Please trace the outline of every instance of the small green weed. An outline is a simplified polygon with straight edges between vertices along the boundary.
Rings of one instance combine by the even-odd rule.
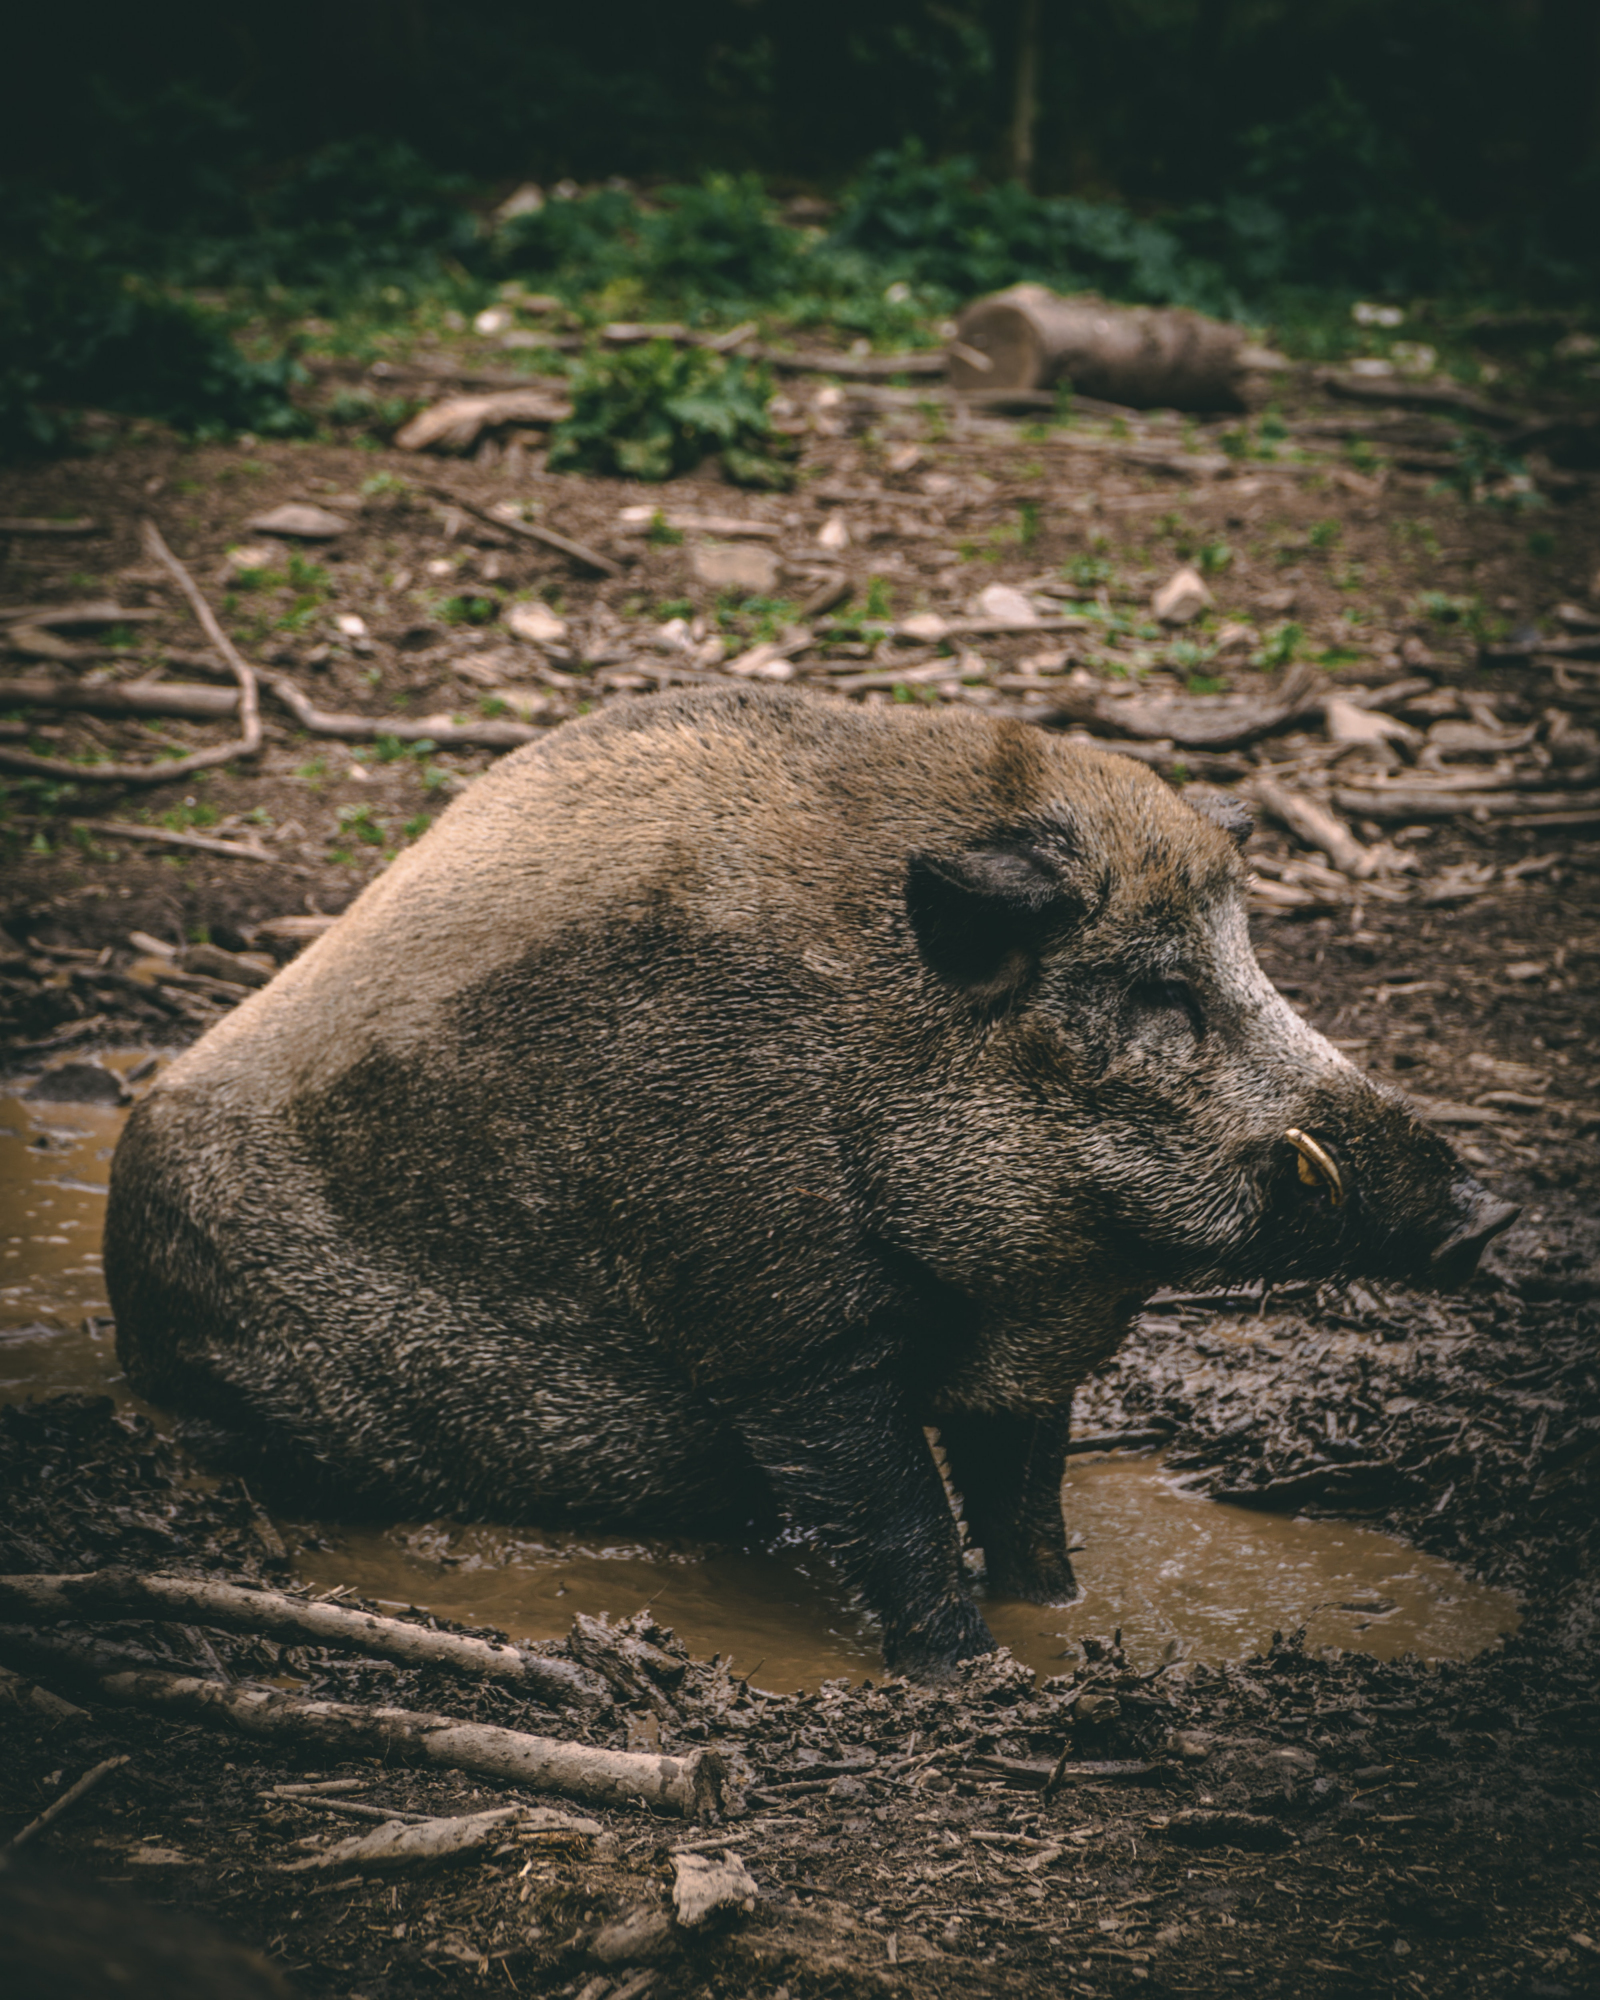
[[[1226,571],[1233,562],[1233,551],[1227,542],[1218,541],[1202,545],[1198,553],[1199,567],[1204,574],[1217,575]]]
[[[1111,581],[1115,573],[1115,565],[1107,558],[1099,555],[1086,554],[1075,557],[1062,567],[1063,579],[1080,589],[1094,589]]]
[[[1312,549],[1325,550],[1332,547],[1340,538],[1342,531],[1341,524],[1335,519],[1325,519],[1312,524],[1308,531],[1308,539]]]
[[[1277,672],[1288,666],[1297,656],[1305,635],[1301,625],[1291,621],[1278,625],[1254,655],[1252,664],[1260,671]]]
[[[651,518],[647,539],[654,546],[674,546],[681,545],[684,539],[683,533],[669,524],[664,513],[658,509]]]
[[[214,826],[220,817],[216,807],[205,800],[186,801],[162,812],[157,823],[173,831],[190,831]]]
[[[680,348],[664,340],[614,352],[593,351],[586,356],[570,380],[573,415],[553,432],[549,460],[552,470],[568,467],[658,481],[691,470],[709,455],[719,455],[725,475],[737,484],[784,489],[792,483],[792,445],[773,431],[767,409],[773,391],[766,371],[702,348]]]
[[[336,812],[336,822],[341,836],[354,839],[366,845],[382,847],[385,841],[385,831],[376,819],[371,805],[362,803],[339,807]]]
[[[438,607],[438,613],[449,624],[480,626],[493,622],[500,608],[496,599],[476,593],[460,593],[443,600]]]

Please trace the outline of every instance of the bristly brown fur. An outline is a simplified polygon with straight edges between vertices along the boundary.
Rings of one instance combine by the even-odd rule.
[[[940,1420],[996,1580],[1042,1597],[1070,1590],[1057,1497],[1073,1385],[1115,1346],[1139,1297],[1168,1279],[1418,1267],[1486,1201],[1447,1150],[1290,1011],[1248,951],[1235,842],[1136,763],[968,713],[848,709],[788,693],[720,690],[640,701],[560,729],[481,778],[312,948],[176,1063],[131,1119],[112,1172],[106,1267],[129,1379],[211,1436],[387,1509],[710,1527],[786,1517],[819,1533],[882,1619],[890,1661],[930,1672],[988,1645],[922,1426]],[[1360,1194],[1339,1209],[1299,1179],[1287,1126],[1319,1132]]]

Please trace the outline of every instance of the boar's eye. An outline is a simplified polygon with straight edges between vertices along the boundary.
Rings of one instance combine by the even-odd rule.
[[[1205,1019],[1198,998],[1187,982],[1180,979],[1149,979],[1136,984],[1130,997],[1135,1010],[1154,1026],[1164,1029],[1177,1029],[1198,1039],[1205,1033]]]

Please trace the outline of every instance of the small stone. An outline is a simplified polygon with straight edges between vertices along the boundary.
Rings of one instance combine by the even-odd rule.
[[[353,639],[368,637],[368,628],[364,619],[356,613],[342,613],[337,615],[335,621],[336,627],[342,636]]]
[[[1252,651],[1258,642],[1259,635],[1253,626],[1237,621],[1228,621],[1222,625],[1216,636],[1214,651],[1218,657],[1234,653]]]
[[[1183,625],[1191,622],[1214,603],[1213,596],[1197,570],[1187,564],[1177,569],[1152,597],[1152,613],[1162,624]]]
[[[691,568],[700,582],[717,589],[738,589],[756,595],[769,595],[778,582],[779,566],[776,556],[768,549],[756,545],[708,543],[695,546],[691,552]]]
[[[1420,741],[1418,731],[1380,711],[1364,709],[1341,697],[1330,696],[1323,703],[1324,724],[1328,739],[1336,744],[1354,746],[1381,746],[1389,742]]]
[[[1117,1719],[1121,1713],[1121,1705],[1116,1696],[1108,1694],[1104,1695],[1089,1694],[1080,1697],[1075,1705],[1075,1715],[1083,1724],[1102,1725]]]
[[[944,638],[948,629],[945,619],[935,612],[915,613],[900,623],[899,630],[904,637],[926,642],[936,642]]]
[[[1173,1731],[1166,1740],[1169,1752],[1185,1762],[1199,1762],[1205,1759],[1211,1749],[1211,1739],[1205,1734],[1194,1731]]]
[[[849,546],[851,539],[847,523],[842,515],[834,514],[826,520],[817,535],[818,546],[833,551],[840,551]]]
[[[544,603],[537,599],[510,605],[503,619],[507,629],[517,638],[539,645],[555,645],[564,642],[568,635],[568,625]]]
[[[248,575],[270,570],[279,562],[283,553],[279,547],[271,544],[247,544],[229,550],[218,569],[216,579],[219,585],[226,587]]]
[[[68,1104],[121,1105],[129,1096],[120,1078],[97,1063],[80,1061],[67,1063],[45,1072],[25,1094],[27,1101]]]
[[[1028,627],[1039,623],[1039,614],[1025,593],[1013,586],[997,583],[986,587],[974,601],[976,615],[988,621],[1009,626]]]
[[[753,1911],[760,1890],[741,1859],[729,1849],[719,1858],[696,1854],[674,1855],[676,1875],[672,1896],[678,1923],[685,1928],[696,1927],[721,1910],[737,1910],[746,1913]]]
[[[290,502],[252,518],[248,524],[252,532],[310,541],[328,541],[348,532],[350,524],[342,517],[313,504]]]

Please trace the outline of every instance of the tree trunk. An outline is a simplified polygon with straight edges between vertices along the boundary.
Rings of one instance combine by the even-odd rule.
[[[1010,137],[1010,177],[1024,189],[1031,189],[1034,165],[1034,137],[1037,118],[1040,35],[1040,0],[1019,0],[1014,75],[1013,109]]]

